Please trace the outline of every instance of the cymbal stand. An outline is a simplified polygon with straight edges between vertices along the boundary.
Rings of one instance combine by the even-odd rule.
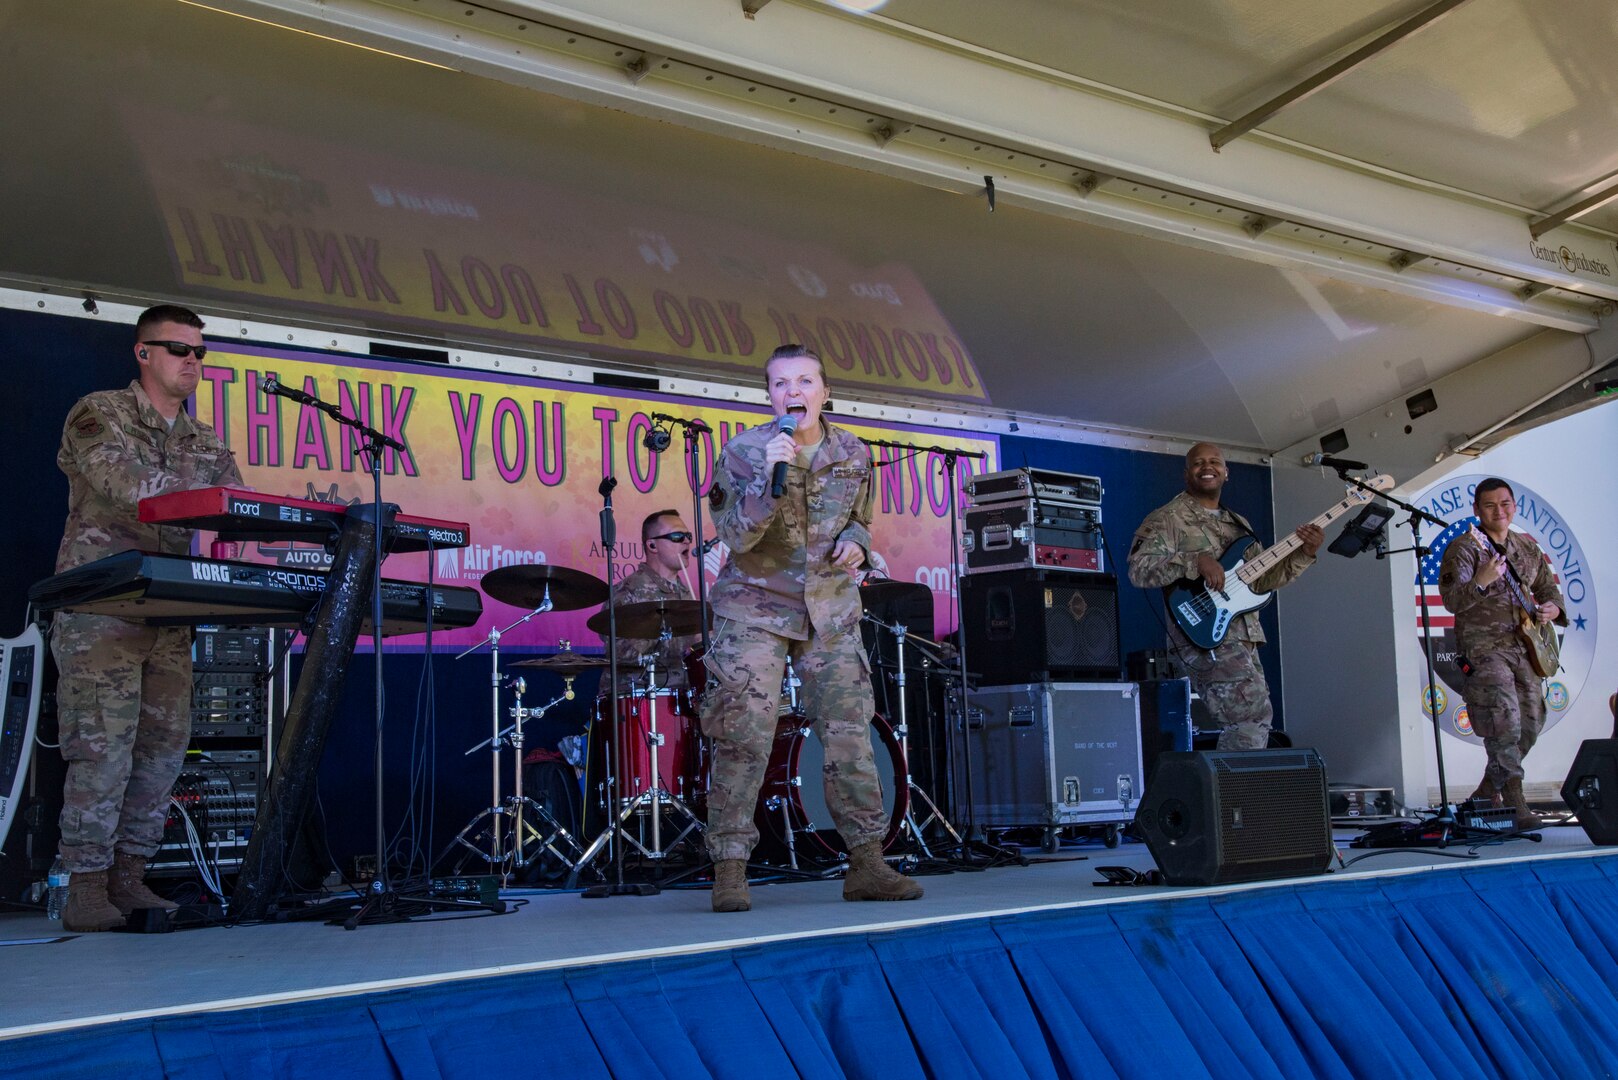
[[[928,793],[915,782],[911,773],[908,732],[907,678],[905,652],[906,643],[928,652],[919,640],[911,640],[907,625],[901,622],[886,623],[866,612],[861,618],[873,625],[894,635],[897,670],[898,722],[893,729],[899,740],[904,768],[904,782],[911,797],[907,802],[904,819],[906,828],[915,841],[923,858],[935,858],[924,836],[924,828],[936,820],[949,835],[958,848],[962,843],[962,837],[942,813]],[[918,797],[926,805],[928,812],[926,819],[918,823],[912,809]],[[943,663],[936,653],[931,656],[936,662]]]
[[[501,713],[500,700],[501,681],[499,661],[500,642],[503,635],[524,624],[536,616],[553,611],[553,603],[550,593],[550,582],[546,581],[541,604],[503,628],[492,628],[483,640],[467,648],[455,656],[455,660],[463,659],[488,645],[491,656],[491,698],[492,738],[466,752],[470,753],[493,742],[492,779],[493,803],[467,826],[468,830],[487,814],[503,814],[501,798],[501,774],[499,752],[502,735],[500,724]],[[503,863],[501,834],[496,820],[493,826],[490,863]],[[518,771],[520,777],[521,765],[519,760]]]
[[[464,752],[469,755],[487,747],[492,747],[494,762],[494,805],[476,815],[453,839],[444,854],[458,844],[485,862],[502,867],[501,874],[504,879],[514,870],[524,868],[547,851],[573,870],[578,865],[559,844],[577,854],[580,850],[578,842],[543,805],[524,796],[523,725],[526,718],[539,719],[561,702],[575,699],[574,676],[564,676],[564,691],[551,701],[537,708],[525,708],[522,703],[527,681],[520,677],[512,681],[516,704],[510,711],[514,723]],[[502,800],[499,793],[500,755],[503,743],[513,747],[515,762],[514,793]],[[485,820],[489,821],[490,850],[486,852],[471,839]],[[501,818],[510,818],[511,847],[502,852]],[[538,842],[531,856],[526,853],[525,846],[529,834]]]

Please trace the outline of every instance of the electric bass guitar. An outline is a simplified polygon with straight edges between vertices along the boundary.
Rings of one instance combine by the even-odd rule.
[[[1224,639],[1231,623],[1239,616],[1262,607],[1272,599],[1272,592],[1254,593],[1251,585],[1289,556],[1302,542],[1294,532],[1249,560],[1244,560],[1242,554],[1253,542],[1251,537],[1237,538],[1218,559],[1225,572],[1224,588],[1211,590],[1203,580],[1183,579],[1164,588],[1165,601],[1171,615],[1189,640],[1201,649],[1212,650]],[[1364,482],[1372,491],[1352,487],[1342,500],[1310,521],[1323,529],[1338,517],[1373,498],[1375,492],[1388,490],[1395,486],[1393,477],[1383,474]]]
[[[1524,594],[1509,567],[1500,577],[1507,585],[1519,609],[1515,633],[1524,647],[1530,666],[1540,678],[1550,678],[1560,669],[1559,648],[1555,625],[1551,623],[1540,623],[1536,617],[1537,606]],[[1474,539],[1491,559],[1501,551],[1474,525],[1469,529]]]

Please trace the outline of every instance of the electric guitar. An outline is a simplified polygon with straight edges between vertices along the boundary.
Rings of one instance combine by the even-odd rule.
[[[1273,593],[1253,593],[1251,585],[1290,555],[1302,542],[1294,532],[1245,562],[1241,553],[1254,542],[1250,537],[1242,537],[1233,542],[1218,559],[1225,572],[1224,589],[1212,591],[1202,579],[1183,579],[1164,588],[1165,602],[1171,615],[1189,640],[1201,649],[1212,650],[1223,640],[1233,619],[1270,603]],[[1323,529],[1338,517],[1373,498],[1375,492],[1388,490],[1395,486],[1393,477],[1383,474],[1364,482],[1372,491],[1352,487],[1342,500],[1310,521]]]
[[[1550,678],[1560,669],[1559,648],[1555,625],[1551,623],[1540,623],[1536,617],[1537,608],[1524,593],[1509,568],[1501,575],[1519,608],[1515,632],[1525,649],[1530,666],[1540,678]],[[1474,525],[1469,529],[1474,539],[1491,559],[1500,550]]]

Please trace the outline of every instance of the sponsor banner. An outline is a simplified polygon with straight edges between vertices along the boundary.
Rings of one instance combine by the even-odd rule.
[[[435,333],[588,349],[593,353],[679,359],[685,367],[756,378],[773,347],[793,341],[816,347],[835,385],[915,396],[987,402],[973,359],[914,274],[903,264],[858,265],[813,242],[783,239],[720,220],[456,166],[403,160],[311,138],[204,116],[182,116],[129,107],[126,118],[163,216],[177,277],[186,287],[304,311],[329,310],[433,328]],[[185,150],[175,152],[174,131],[186,132]]]
[[[383,497],[408,514],[470,525],[470,545],[387,557],[385,577],[477,587],[486,573],[503,567],[550,563],[606,578],[598,488],[604,475],[616,476],[614,574],[621,581],[641,562],[640,523],[651,512],[674,508],[692,525],[694,482],[705,499],[718,452],[734,433],[772,419],[766,408],[600,390],[480,372],[442,371],[369,359],[244,348],[226,344],[211,347],[196,398],[197,414],[214,425],[235,453],[247,483],[262,493],[348,504],[372,499],[371,479],[352,431],[315,408],[262,392],[269,375],[381,430],[406,448],[383,453]],[[935,625],[952,627],[948,490],[942,455],[882,448],[877,451],[874,557],[892,579],[924,583],[935,590]],[[987,453],[987,461],[958,460],[957,499],[969,476],[997,468],[997,438],[862,422],[841,424],[858,435],[900,443]],[[584,625],[595,608],[539,615],[504,636],[503,645],[549,648],[566,639],[585,651],[600,647],[600,639]],[[330,557],[316,544],[258,542],[248,545],[244,558],[292,569],[324,570]],[[697,439],[697,468],[691,470],[678,429],[662,454],[646,446],[658,412],[704,421],[712,430]],[[486,596],[484,618],[473,628],[435,633],[435,646],[459,649],[525,613]],[[704,561],[710,585],[725,553],[720,545]],[[392,640],[420,644],[419,636]]]
[[[1549,563],[1562,590],[1570,626],[1559,632],[1562,670],[1545,682],[1546,731],[1559,722],[1583,688],[1592,668],[1597,636],[1596,592],[1583,546],[1560,513],[1545,498],[1512,475],[1502,475],[1514,490],[1518,508],[1512,528],[1534,537]],[[1436,708],[1442,730],[1481,746],[1483,741],[1473,730],[1462,695],[1464,679],[1458,668],[1454,614],[1445,609],[1439,589],[1439,572],[1447,546],[1479,522],[1470,512],[1476,485],[1487,478],[1483,473],[1449,477],[1419,494],[1412,501],[1434,515],[1453,523],[1434,540],[1431,553],[1420,561],[1416,586],[1417,615],[1416,636],[1420,643],[1425,598],[1426,620],[1432,631],[1435,670],[1439,683],[1422,703],[1428,716]]]

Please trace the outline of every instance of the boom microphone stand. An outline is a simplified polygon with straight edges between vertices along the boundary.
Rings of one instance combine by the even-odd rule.
[[[627,895],[638,896],[654,895],[661,890],[649,883],[625,884],[623,864],[625,840],[623,833],[623,815],[618,812],[619,785],[622,778],[618,776],[619,742],[623,737],[622,722],[619,707],[619,670],[617,650],[616,582],[614,572],[614,549],[617,534],[611,493],[617,485],[617,479],[610,475],[603,478],[597,489],[604,502],[600,515],[600,528],[610,592],[607,604],[608,618],[608,635],[607,642],[610,718],[607,757],[607,784],[612,812],[614,881],[586,889],[581,895],[585,898],[602,898]],[[584,863],[582,858],[580,866],[575,868],[574,878]]]
[[[959,638],[956,658],[957,710],[960,738],[948,740],[950,764],[957,749],[962,753],[965,802],[965,820],[958,834],[952,829],[949,834],[958,841],[939,848],[939,856],[965,869],[986,869],[1009,862],[1027,865],[1026,858],[1009,849],[974,838],[975,825],[972,795],[972,755],[968,729],[970,675],[967,665],[967,646],[962,614],[959,584],[962,578],[959,537],[957,464],[960,459],[986,460],[987,454],[940,446],[920,447],[880,440],[863,440],[871,447],[886,447],[914,454],[935,453],[943,457],[950,525],[951,605]]]
[[[654,414],[652,420],[682,426],[685,445],[684,452],[688,479],[692,490],[692,525],[694,532],[692,550],[697,560],[697,598],[701,612],[701,649],[705,657],[710,643],[706,580],[702,562],[708,547],[705,541],[703,521],[703,489],[697,443],[699,435],[712,435],[712,429],[701,420],[689,420],[665,414]]]
[[[1366,848],[1423,846],[1444,848],[1454,843],[1471,843],[1481,840],[1501,839],[1501,834],[1489,830],[1475,829],[1458,824],[1448,794],[1439,710],[1436,704],[1436,674],[1426,587],[1422,585],[1419,594],[1425,673],[1424,703],[1432,718],[1435,754],[1438,771],[1440,804],[1433,817],[1414,823],[1397,822],[1376,827],[1350,842],[1351,846]],[[1376,489],[1349,475],[1345,467],[1337,467],[1337,475],[1342,481],[1409,512],[1408,524],[1412,534],[1412,546],[1404,549],[1378,550],[1377,559],[1410,551],[1416,555],[1417,580],[1420,585],[1421,563],[1431,552],[1431,548],[1423,544],[1421,534],[1423,521],[1436,525],[1441,534],[1451,524],[1407,501]]]
[[[352,930],[364,923],[399,922],[436,911],[475,910],[506,911],[503,901],[486,903],[404,895],[395,888],[389,877],[384,816],[384,756],[383,601],[381,567],[384,555],[384,533],[390,533],[397,507],[382,500],[383,449],[406,452],[403,444],[315,396],[280,384],[273,376],[264,382],[265,393],[281,396],[324,412],[340,425],[352,428],[364,442],[360,452],[372,476],[373,500],[368,509],[372,527],[372,558],[369,570],[374,671],[373,692],[374,743],[373,750],[376,870],[363,901],[343,915],[340,910],[353,906],[350,900],[333,901],[331,905],[319,905],[301,914],[315,916],[334,909],[338,911],[328,922]],[[429,593],[423,596],[430,616],[434,599]],[[332,574],[336,575],[340,569],[334,564]]]

